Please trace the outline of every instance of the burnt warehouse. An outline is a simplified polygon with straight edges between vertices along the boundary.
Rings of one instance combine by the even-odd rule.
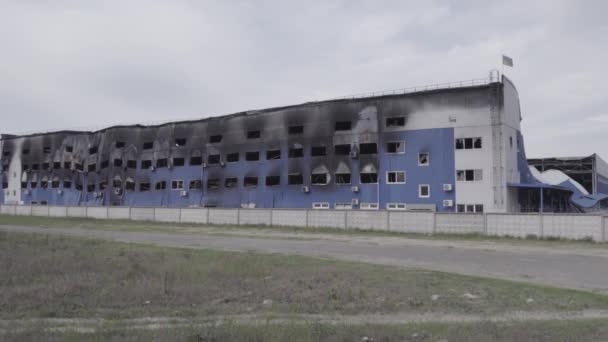
[[[94,132],[66,131],[19,136],[2,135],[2,202],[24,204],[197,207],[306,208],[425,210],[472,212],[491,211],[517,211],[517,189],[508,188],[508,182],[520,182],[523,173],[528,173],[519,126],[521,116],[516,90],[507,78],[467,86],[388,95],[314,102],[299,105],[246,112],[185,122],[176,122],[155,126],[116,126]]]

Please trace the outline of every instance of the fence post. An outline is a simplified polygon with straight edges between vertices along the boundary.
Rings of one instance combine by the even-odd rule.
[[[156,207],[153,207],[153,222],[157,222],[156,209]]]
[[[343,210],[344,214],[344,221],[343,219],[344,225],[344,229],[346,230],[348,229],[348,225],[347,214],[348,210]]]
[[[432,234],[434,235],[436,232],[437,225],[436,223],[437,219],[436,221],[437,212],[433,212],[432,227]]]
[[[85,206],[85,218],[88,218],[88,206]]]
[[[538,237],[544,237],[544,221],[543,214],[541,213],[539,213],[540,225],[540,236]]]
[[[237,225],[241,226],[239,225],[241,225],[240,214],[241,209],[239,208],[237,208]]]
[[[309,209],[305,209],[305,214],[306,212],[305,219],[305,227],[308,228],[309,228]]]
[[[271,208],[270,211],[270,224],[268,224],[272,227],[274,224],[274,213],[275,209]]]
[[[129,211],[129,215],[128,216],[129,220],[133,220],[132,215],[132,207],[130,206],[128,207]]]
[[[601,240],[602,242],[606,242],[606,220],[606,216],[602,216],[602,229]]]
[[[483,235],[486,236],[488,235],[488,214],[484,212],[482,215],[483,215]]]
[[[179,223],[182,223],[182,208],[178,208],[179,212],[179,216],[178,214],[179,219]]]
[[[203,209],[206,210],[206,224],[210,224],[210,209],[208,208]]]
[[[390,216],[391,212],[389,210],[385,210],[386,214],[387,212],[386,219],[386,231],[390,231]]]

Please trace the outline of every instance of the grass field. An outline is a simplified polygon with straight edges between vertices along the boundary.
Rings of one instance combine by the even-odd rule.
[[[319,341],[373,341],[378,342],[401,341],[425,341],[446,342],[496,341],[501,342],[514,341],[521,342],[544,341],[554,342],[565,341],[588,342],[595,341],[605,341],[608,334],[608,320],[589,320],[583,321],[496,323],[490,322],[474,323],[434,323],[391,325],[330,325],[313,323],[303,324],[264,325],[258,326],[229,324],[207,327],[187,327],[152,330],[129,330],[106,327],[93,333],[82,333],[69,331],[50,333],[40,328],[24,332],[6,334],[2,337],[4,341],[86,341],[190,341],[194,342],[207,341],[282,341],[298,342]]]
[[[208,225],[184,223],[168,223],[145,221],[113,220],[82,218],[62,218],[0,215],[0,225],[17,225],[43,227],[73,227],[87,229],[98,229],[111,230],[186,233],[201,232],[217,234],[238,230],[255,232],[261,230],[287,233],[306,234],[306,236],[329,234],[336,235],[388,236],[415,239],[438,240],[473,241],[484,241],[498,243],[539,246],[565,247],[570,246],[583,246],[587,248],[608,248],[608,243],[599,243],[588,240],[568,240],[552,238],[539,238],[535,236],[524,238],[489,236],[474,233],[470,234],[451,234],[441,233],[437,234],[407,233],[351,229],[347,230],[335,228],[310,228],[267,226],[259,226],[245,225],[241,226],[227,225]]]
[[[118,322],[122,319],[149,317],[171,317],[198,320],[226,315],[253,315],[257,317],[284,318],[300,315],[421,314],[436,315],[478,315],[490,317],[508,312],[562,312],[589,309],[608,309],[608,297],[592,293],[453,274],[294,256],[167,248],[55,236],[0,232],[0,320],[21,320],[35,318],[103,318]],[[185,339],[203,336],[203,341],[232,339],[255,340],[358,340],[369,333],[385,341],[418,334],[415,340],[434,340],[435,336],[460,336],[463,341],[475,337],[498,336],[508,331],[528,336],[545,336],[552,323],[566,334],[582,332],[588,336],[607,333],[591,321],[576,321],[565,324],[552,322],[521,323],[433,323],[401,325],[333,325],[322,323],[273,325],[269,327],[237,323],[218,326],[183,326],[152,331],[140,330],[126,334],[124,329],[105,325],[86,338],[126,340],[151,340],[150,336],[181,336]],[[45,332],[36,324],[25,324],[25,330],[3,335],[8,339],[35,340]],[[82,334],[63,330],[49,335],[47,340],[80,339]]]

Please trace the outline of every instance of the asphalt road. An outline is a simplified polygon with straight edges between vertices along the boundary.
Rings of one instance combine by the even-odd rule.
[[[551,247],[502,248],[493,248],[491,244],[470,242],[444,245],[429,241],[404,239],[401,244],[398,237],[385,244],[377,240],[285,239],[273,237],[250,237],[204,234],[116,231],[69,228],[49,228],[14,226],[2,225],[0,230],[19,232],[54,234],[71,236],[99,238],[122,242],[141,243],[172,247],[211,249],[234,251],[253,251],[334,258],[344,260],[427,269],[523,281],[555,286],[597,291],[608,294],[608,253],[604,250],[597,252],[554,252]]]

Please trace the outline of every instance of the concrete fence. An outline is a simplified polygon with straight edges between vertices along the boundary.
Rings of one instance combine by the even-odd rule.
[[[399,211],[284,209],[239,209],[217,208],[180,208],[52,206],[26,205],[0,205],[0,213],[5,215],[110,219],[118,219],[177,223],[242,225],[287,226],[308,228],[325,227],[351,230],[356,229],[410,233],[437,234],[467,234],[472,233],[493,236],[533,237],[593,240],[599,242],[608,242],[608,216],[573,214],[469,214]]]

